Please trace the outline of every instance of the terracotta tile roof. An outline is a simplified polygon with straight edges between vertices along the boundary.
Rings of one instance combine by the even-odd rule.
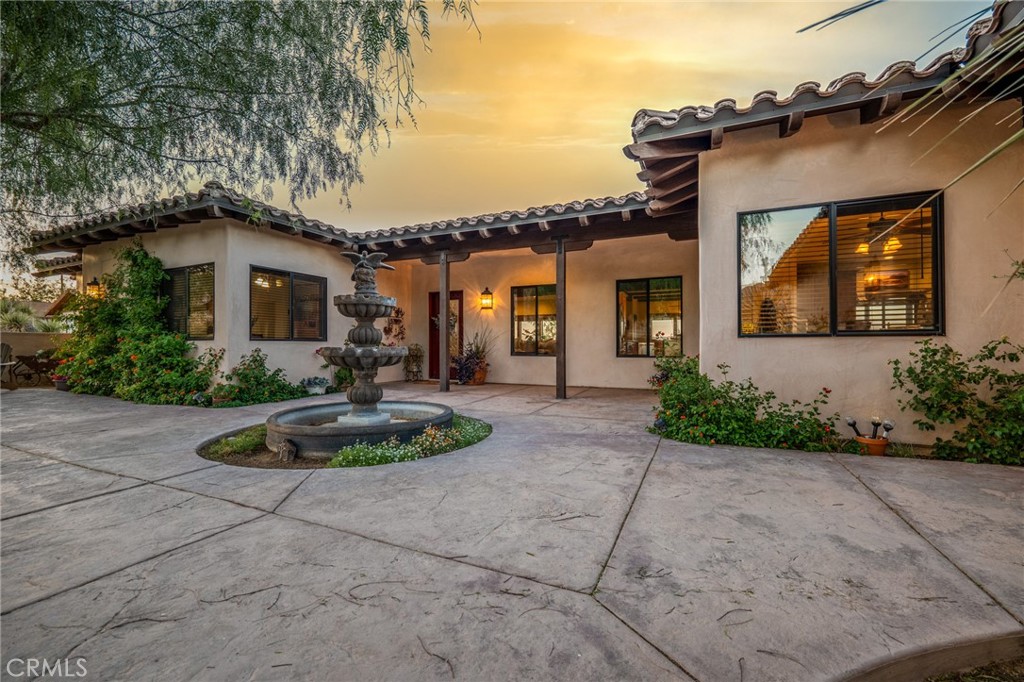
[[[307,218],[301,214],[283,210],[246,196],[217,182],[206,183],[198,192],[192,192],[120,208],[100,213],[44,231],[38,231],[32,234],[32,247],[37,250],[63,250],[80,247],[97,241],[107,241],[131,235],[132,229],[141,232],[179,225],[204,219],[229,216],[246,221],[253,220],[269,224],[274,227],[323,237],[324,241],[351,243],[351,235],[346,231],[323,222]]]
[[[1021,2],[1002,2],[995,5],[992,16],[975,22],[969,29],[966,45],[938,56],[925,68],[917,69],[914,61],[898,61],[885,68],[878,78],[871,80],[863,72],[851,72],[837,78],[823,88],[818,82],[810,81],[799,84],[788,97],[779,97],[776,91],[768,90],[757,93],[748,107],[737,107],[736,100],[729,98],[720,100],[713,105],[690,105],[668,111],[641,109],[635,114],[631,127],[634,139],[639,140],[653,133],[670,130],[682,133],[682,129],[699,126],[703,128],[720,121],[724,124],[734,123],[747,116],[764,112],[783,113],[782,110],[820,103],[827,104],[827,100],[839,99],[848,94],[860,95],[868,91],[897,86],[913,85],[915,81],[925,82],[943,78],[986,46],[1003,25],[1004,14],[1009,17],[1019,12],[1019,7],[1009,8]]]
[[[457,232],[464,229],[477,229],[492,226],[500,227],[522,223],[531,223],[558,218],[568,218],[603,212],[619,211],[629,208],[643,209],[646,205],[647,197],[643,192],[632,192],[623,196],[589,199],[529,208],[519,211],[505,211],[474,216],[370,231],[357,236],[356,240],[360,243],[412,236]]]
[[[81,253],[77,254],[46,259],[38,259],[34,261],[34,266],[35,270],[32,274],[38,277],[43,277],[60,274],[73,274],[81,271],[83,260]]]

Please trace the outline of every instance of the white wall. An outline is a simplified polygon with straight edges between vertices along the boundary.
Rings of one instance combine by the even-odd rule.
[[[683,352],[695,353],[698,347],[699,317],[697,246],[695,241],[677,242],[661,235],[596,242],[589,250],[566,253],[567,383],[572,386],[647,388],[647,379],[653,372],[653,358],[616,358],[616,280],[648,277],[683,276]],[[489,358],[488,382],[555,385],[555,357],[511,355],[511,287],[555,283],[555,256],[538,255],[527,249],[473,254],[468,261],[450,264],[451,289],[464,291],[464,335],[467,340],[476,331],[487,327],[495,332],[497,344]],[[439,289],[439,266],[427,266],[417,263],[411,266],[411,301],[404,306],[409,313],[409,343],[417,342],[428,350],[428,293]],[[479,309],[479,294],[486,287],[494,293],[494,310],[484,311]],[[428,365],[425,358],[424,375]]]
[[[721,361],[732,366],[732,378],[750,377],[762,388],[775,390],[782,398],[809,401],[823,385],[833,389],[829,409],[863,419],[876,414],[897,420],[896,440],[927,443],[932,437],[912,426],[913,415],[898,412],[888,360],[906,357],[920,337],[739,338],[737,327],[737,212],[742,212],[939,189],[1009,134],[1007,125],[996,126],[996,121],[1011,114],[1019,116],[1019,103],[1009,102],[981,115],[929,154],[921,156],[958,123],[966,108],[957,106],[909,137],[910,125],[895,125],[880,133],[878,125],[859,125],[857,112],[809,118],[796,136],[780,140],[773,126],[728,134],[721,149],[700,155],[701,366],[710,374]],[[1018,281],[999,294],[1006,280],[992,277],[1011,271],[1007,250],[1015,258],[1024,257],[1024,190],[998,205],[1024,174],[1024,148],[1019,144],[946,192],[944,199],[946,338],[937,338],[966,353],[975,352],[985,341],[1005,335],[1024,342],[1024,284]],[[981,314],[998,294],[996,306]]]
[[[212,341],[194,341],[200,350],[211,347],[224,348],[226,352],[222,369],[227,370],[236,365],[243,355],[258,347],[268,354],[268,366],[284,368],[288,380],[295,382],[307,376],[328,376],[331,372],[320,368],[321,360],[312,353],[318,346],[342,346],[352,322],[338,313],[333,304],[334,295],[353,292],[351,261],[340,256],[338,248],[231,220],[211,220],[174,229],[165,229],[142,235],[143,246],[170,268],[214,262],[215,268],[215,333]],[[249,340],[249,272],[250,264],[327,278],[327,341],[310,341]],[[85,281],[113,270],[116,264],[115,252],[128,244],[127,240],[86,247],[83,256],[83,273]],[[382,290],[389,295],[402,295],[407,289],[408,276],[382,275]],[[400,367],[382,370],[379,381],[400,379],[402,375]]]

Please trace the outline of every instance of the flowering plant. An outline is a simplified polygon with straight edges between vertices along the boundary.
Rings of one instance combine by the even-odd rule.
[[[317,376],[304,378],[298,383],[307,388],[314,387],[327,386],[329,382],[325,377]]]

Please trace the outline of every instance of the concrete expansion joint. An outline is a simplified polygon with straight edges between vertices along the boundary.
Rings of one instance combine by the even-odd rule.
[[[661,446],[663,440],[660,436],[651,456],[648,461],[640,480],[634,492],[627,509],[623,517],[611,546],[594,585],[589,592],[590,596],[595,596],[619,541],[626,523],[631,515],[632,511],[647,478],[648,474]]]
[[[896,507],[888,502],[854,471],[843,462],[831,454],[830,456],[873,496],[916,535],[920,538],[948,563],[986,595],[996,605],[1017,622],[1024,627],[1024,619],[1015,614],[1012,610],[978,580],[938,547],[923,533]]]
[[[504,576],[523,580],[546,587],[585,596],[591,596],[591,590],[577,589],[544,581],[535,577],[531,577],[465,560],[465,556],[455,556],[436,553],[421,548],[411,547],[350,530],[335,527],[282,513],[270,512],[270,515],[348,535],[389,547],[467,566]]]
[[[237,523],[228,524],[224,527],[200,538],[186,542],[155,554],[147,556],[128,564],[76,584],[70,585],[51,594],[44,595],[11,609],[0,612],[0,616],[4,616],[85,586],[161,557],[168,555],[181,549],[195,545],[267,516],[269,512],[265,512],[257,516]]]

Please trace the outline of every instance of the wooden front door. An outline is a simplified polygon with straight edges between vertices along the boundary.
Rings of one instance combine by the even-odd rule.
[[[439,366],[440,340],[438,323],[440,310],[440,292],[430,292],[428,309],[430,320],[429,325],[428,360],[428,378],[435,379],[440,379]],[[453,356],[457,354],[462,347],[463,337],[463,291],[450,291],[450,316],[455,319],[455,323],[452,327],[450,339],[450,351]],[[449,379],[455,379],[452,373],[449,367]]]

